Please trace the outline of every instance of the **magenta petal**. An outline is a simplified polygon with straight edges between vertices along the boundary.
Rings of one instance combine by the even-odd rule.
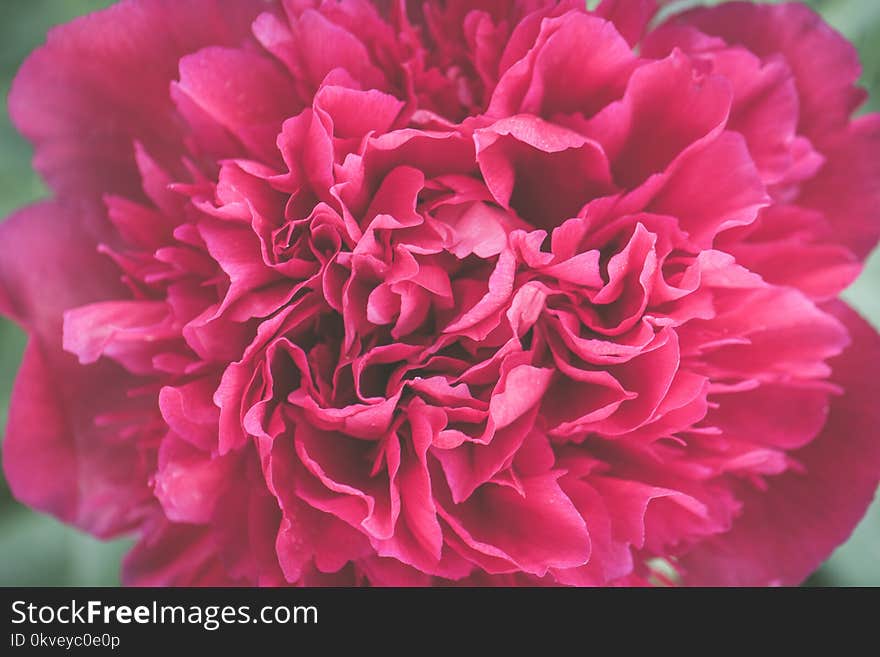
[[[42,203],[15,214],[0,225],[0,298],[4,312],[11,314],[28,331],[30,339],[11,400],[9,423],[3,445],[5,472],[14,494],[22,501],[104,537],[133,527],[151,503],[144,463],[140,460],[134,433],[129,442],[121,442],[113,436],[122,429],[117,421],[142,423],[142,432],[149,432],[152,418],[143,400],[127,399],[126,392],[134,379],[109,361],[81,368],[74,357],[61,351],[61,314],[68,308],[119,293],[118,277],[107,259],[98,254],[93,240],[101,225],[85,205],[78,210],[55,203]],[[70,271],[82,272],[79,278],[71,278]]]
[[[627,40],[631,44],[637,44],[648,24],[657,11],[659,5],[664,0],[613,0],[602,0],[597,7],[596,12],[614,23],[617,29]]]
[[[349,561],[369,553],[369,545],[365,537],[355,529],[331,514],[319,512],[298,497],[293,489],[296,479],[303,476],[297,466],[297,457],[289,441],[279,439],[274,442],[264,466],[266,483],[277,500],[282,512],[282,519],[277,531],[275,549],[280,567],[289,582],[297,582],[312,563],[320,572],[337,572]]]
[[[865,92],[853,86],[859,77],[861,70],[855,48],[823,21],[817,13],[802,3],[792,2],[777,5],[743,2],[729,2],[716,7],[698,9],[671,20],[694,25],[707,34],[720,37],[730,44],[742,44],[756,54],[768,59],[781,54],[793,71],[801,100],[800,130],[811,138],[846,124],[851,113],[865,100]]]
[[[140,140],[149,151],[163,157],[180,153],[180,133],[173,120],[168,84],[176,77],[179,57],[210,44],[235,45],[248,35],[251,21],[264,4],[258,0],[196,0],[182,3],[175,0],[128,0],[54,29],[43,46],[27,59],[13,83],[9,103],[14,124],[36,147],[35,166],[55,191],[97,197],[107,192],[140,196],[140,181],[134,159],[133,140]]]
[[[637,61],[630,47],[610,24],[593,16],[579,14],[567,14],[558,20],[559,27],[537,46],[531,80],[524,94],[519,110],[550,118],[559,114],[578,112],[588,117],[623,94],[626,82]],[[610,13],[617,13],[618,17],[627,12],[608,8]],[[498,86],[504,90],[504,80]]]
[[[542,577],[549,567],[566,568],[584,565],[590,556],[590,538],[583,519],[557,482],[558,475],[547,474],[522,478],[523,494],[506,487],[488,483],[482,487],[465,503],[454,506],[443,506],[440,513],[469,549],[490,557],[508,560],[519,569]]]
[[[880,115],[871,114],[860,117],[848,125],[846,129],[826,138],[822,144],[826,162],[816,177],[805,185],[798,203],[823,212],[833,227],[832,241],[842,243],[861,260],[867,257],[880,238],[880,223],[876,218],[877,208],[880,203],[880,159],[876,156],[880,147]]]
[[[504,119],[476,133],[477,159],[488,187],[500,205],[514,208],[520,216],[536,227],[550,229],[576,214],[588,201],[613,191],[608,160],[599,144],[575,132],[532,116],[520,115]]]
[[[382,89],[386,86],[384,74],[372,64],[369,54],[364,45],[356,36],[340,25],[330,21],[320,12],[308,9],[292,23],[294,41],[298,46],[299,63],[309,83],[317,87],[333,69],[344,69],[365,87]]]
[[[242,584],[226,572],[210,530],[200,526],[171,523],[163,518],[153,518],[148,531],[126,556],[122,567],[122,582],[127,586],[150,587],[181,586],[232,586]]]
[[[370,131],[385,132],[389,130],[403,107],[403,103],[393,96],[375,90],[361,91],[338,86],[324,86],[316,96],[316,105],[329,114],[333,121],[334,134],[341,138],[361,138]]]
[[[845,541],[863,515],[880,482],[880,441],[876,440],[880,417],[880,406],[876,404],[875,379],[880,363],[880,335],[840,301],[826,307],[850,330],[852,344],[844,353],[830,361],[833,368],[832,380],[845,391],[842,396],[832,397],[828,421],[816,439],[792,454],[803,466],[804,472],[789,472],[767,480],[768,490],[743,489],[742,496],[745,503],[743,512],[730,531],[699,545],[681,560],[686,584],[735,586],[798,585],[817,568],[836,546]]]
[[[235,461],[233,456],[212,458],[210,453],[199,450],[172,434],[165,437],[159,450],[158,465],[154,486],[155,494],[162,504],[167,518],[175,522],[204,524],[211,519],[217,501],[236,474],[234,470]]]
[[[385,480],[370,477],[368,470],[355,467],[369,455],[371,443],[355,439],[338,433],[324,432],[302,425],[297,430],[295,445],[297,455],[314,479],[308,479],[305,474],[299,477],[302,482],[298,489],[299,495],[313,506],[323,511],[334,514],[356,527],[360,526],[370,535],[378,539],[387,539],[392,535],[400,510],[399,490],[394,480],[395,471],[390,472]]]
[[[234,135],[255,154],[271,162],[278,159],[275,139],[284,120],[301,109],[290,79],[272,59],[241,49],[210,47],[180,59],[180,81],[175,85],[220,125]]]
[[[643,182],[652,174],[661,172],[691,145],[719,132],[727,120],[732,100],[731,84],[721,76],[700,74],[691,61],[678,50],[665,59],[651,62],[637,69],[631,77],[623,99],[606,107],[583,126],[583,133],[601,144],[611,160],[615,182],[631,189]]]
[[[41,346],[33,337],[26,350],[10,402],[9,419],[3,446],[5,476],[15,497],[22,502],[99,536],[106,537],[134,529],[154,504],[147,482],[147,474],[134,441],[121,444],[115,436],[121,429],[118,423],[101,426],[95,418],[103,413],[130,413],[129,417],[148,414],[123,396],[128,378],[115,366],[105,363],[86,368],[78,367],[72,357]]]
[[[162,301],[109,301],[89,304],[67,311],[64,316],[63,348],[77,355],[81,363],[88,364],[96,361],[103,355],[113,358],[135,374],[148,374],[153,371],[152,359],[162,348],[163,342],[179,337],[179,328],[174,326],[166,303]]]
[[[97,207],[91,204],[43,202],[18,211],[0,224],[0,291],[0,309],[53,346],[60,346],[62,315],[64,311],[84,304],[124,295],[118,272],[110,259],[98,253],[98,244],[110,236],[110,227]],[[76,280],[71,279],[70,271],[80,272]]]
[[[738,133],[726,132],[705,148],[684,159],[669,181],[651,203],[650,209],[658,213],[678,217],[682,227],[697,244],[706,248],[711,247],[716,234],[726,229],[749,224],[755,220],[759,210],[771,202],[747,149],[744,139]]]
[[[219,409],[213,402],[213,395],[218,387],[218,382],[213,377],[207,377],[177,386],[167,386],[161,389],[158,400],[160,410],[165,421],[180,437],[205,451],[210,451],[217,442],[217,427],[219,419]]]

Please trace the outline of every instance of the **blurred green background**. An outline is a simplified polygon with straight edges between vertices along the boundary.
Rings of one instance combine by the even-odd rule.
[[[0,476],[0,585],[88,585],[105,586],[118,585],[119,559],[131,543],[125,540],[103,543],[23,507],[14,501]],[[111,4],[111,0],[1,0],[0,5],[0,85],[5,100],[13,76],[27,54],[45,40],[46,31],[52,26]],[[880,111],[880,0],[810,0],[810,4],[859,48],[864,66],[863,83],[873,94],[867,110]],[[880,502],[878,498],[854,534],[808,582],[814,586],[880,586]],[[30,168],[31,148],[12,128],[5,110],[0,118],[0,217],[47,194],[45,188]],[[0,427],[5,427],[9,394],[24,344],[23,334],[8,321],[0,319]],[[880,250],[873,254],[864,273],[845,295],[875,326],[880,327]],[[676,6],[699,4],[688,0]]]

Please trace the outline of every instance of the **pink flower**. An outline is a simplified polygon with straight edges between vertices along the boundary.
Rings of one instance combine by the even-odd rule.
[[[129,0],[55,30],[22,67],[10,96],[11,117],[36,148],[35,165],[55,193],[55,199],[21,210],[0,226],[0,308],[27,328],[30,338],[12,400],[3,462],[17,498],[101,537],[136,532],[141,538],[123,565],[128,584],[495,584],[634,585],[674,579],[686,584],[797,584],[856,526],[880,480],[880,412],[872,383],[880,365],[880,337],[836,297],[856,276],[880,232],[880,115],[850,118],[863,99],[855,50],[803,5],[732,4],[684,13],[645,33],[656,8],[651,0],[606,0],[591,14],[580,0],[495,0],[412,3],[357,0]]]

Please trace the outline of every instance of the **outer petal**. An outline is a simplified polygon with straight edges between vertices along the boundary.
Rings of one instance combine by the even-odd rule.
[[[150,431],[151,414],[145,401],[126,397],[130,376],[108,360],[83,368],[73,356],[62,351],[61,320],[64,309],[121,294],[118,274],[107,259],[97,253],[92,234],[101,231],[85,207],[76,210],[53,203],[44,203],[18,212],[0,226],[0,311],[13,316],[29,332],[30,340],[14,390],[3,448],[5,473],[15,496],[21,501],[104,537],[131,528],[154,502],[146,483],[148,475],[134,435],[120,441],[119,433],[124,430],[113,418],[125,416],[124,422],[140,425],[139,431]]]
[[[603,0],[596,9],[597,14],[606,18],[614,23],[617,29],[627,40],[631,44],[637,43],[662,2],[657,0]]]
[[[731,45],[741,44],[762,58],[780,54],[785,57],[794,74],[801,102],[800,130],[813,139],[830,130],[844,126],[852,112],[866,99],[865,91],[854,87],[861,71],[856,50],[846,39],[836,32],[815,12],[799,1],[777,5],[759,4],[748,2],[730,2],[717,7],[698,9],[672,19],[694,25],[707,34],[721,37]]]
[[[836,302],[826,308],[847,325],[853,342],[844,353],[830,361],[833,367],[832,380],[845,391],[843,395],[832,399],[829,418],[823,430],[816,439],[792,454],[805,468],[804,474],[791,471],[768,480],[769,489],[765,491],[750,489],[743,492],[744,510],[729,532],[702,543],[680,560],[686,585],[797,585],[813,572],[836,546],[845,541],[863,515],[875,492],[880,478],[880,407],[876,402],[876,373],[880,367],[880,335],[843,303]]]
[[[17,129],[36,145],[35,166],[55,191],[80,195],[99,195],[110,191],[140,197],[140,181],[134,159],[133,140],[138,139],[156,156],[176,154],[182,139],[173,119],[168,83],[177,77],[178,61],[184,55],[208,45],[235,45],[248,35],[252,19],[265,4],[257,0],[127,0],[100,12],[88,15],[50,31],[46,44],[27,59],[14,81],[9,100],[10,113]]]
[[[792,71],[799,99],[800,113],[798,132],[806,136],[827,161],[817,177],[804,185],[797,203],[824,212],[834,229],[833,240],[846,246],[860,259],[864,259],[878,241],[880,223],[876,219],[876,208],[880,200],[880,160],[876,156],[880,130],[880,117],[871,114],[850,122],[851,113],[866,99],[866,91],[856,86],[861,70],[856,49],[822,20],[820,16],[803,4],[795,2],[777,5],[736,2],[692,11],[673,18],[670,23],[693,25],[706,34],[723,38],[730,45],[741,45],[768,61],[781,55]]]
[[[833,241],[842,243],[861,259],[865,259],[877,243],[880,236],[880,220],[877,209],[880,205],[880,157],[876,156],[880,148],[880,114],[870,114],[856,119],[840,132],[825,139],[822,145],[826,163],[815,178],[805,185],[798,203],[823,212],[833,227]]]
[[[122,569],[122,580],[125,585],[143,587],[186,586],[233,586],[242,584],[227,573],[220,558],[210,530],[200,526],[170,523],[158,516],[153,519],[151,528],[131,551],[125,557]]]

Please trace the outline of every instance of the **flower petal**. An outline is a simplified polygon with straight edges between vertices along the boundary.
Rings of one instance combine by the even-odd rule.
[[[831,361],[833,369],[832,380],[845,391],[842,396],[832,398],[828,421],[816,439],[792,454],[803,466],[804,472],[789,472],[767,480],[768,490],[743,489],[744,510],[729,532],[704,541],[680,560],[685,583],[695,585],[734,585],[743,586],[798,585],[818,567],[836,546],[845,541],[872,500],[880,479],[880,443],[877,439],[877,428],[880,424],[880,408],[877,404],[875,379],[880,363],[880,337],[874,329],[840,301],[826,306],[850,331],[852,346]]]
[[[27,58],[14,81],[9,98],[10,115],[18,130],[36,146],[34,165],[53,190],[78,196],[98,197],[110,191],[139,199],[141,184],[134,158],[133,141],[138,140],[152,153],[162,159],[179,154],[182,137],[174,122],[168,84],[176,77],[179,57],[208,45],[235,45],[248,35],[251,21],[264,4],[258,0],[195,0],[187,2],[172,0],[126,0],[105,10],[84,16],[51,31],[46,44]]]

